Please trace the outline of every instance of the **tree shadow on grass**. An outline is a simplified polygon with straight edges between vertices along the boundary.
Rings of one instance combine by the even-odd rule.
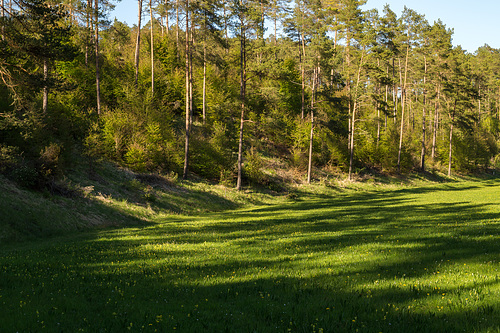
[[[3,256],[0,289],[3,298],[13,302],[1,305],[6,328],[37,330],[42,320],[50,327],[62,330],[146,331],[221,332],[319,332],[429,332],[498,331],[500,325],[498,255],[500,249],[497,211],[488,203],[461,202],[459,193],[476,186],[452,189],[363,193],[304,201],[282,205],[195,217],[178,217],[161,224],[138,228],[100,232],[72,244],[62,244],[31,251],[24,256]],[[414,194],[434,194],[438,196],[456,190],[455,200],[446,203],[415,200]],[[19,301],[27,304],[19,311]],[[72,295],[74,301],[67,301],[67,295]]]

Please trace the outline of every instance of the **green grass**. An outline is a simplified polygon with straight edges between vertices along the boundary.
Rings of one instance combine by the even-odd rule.
[[[168,177],[160,175],[136,174],[129,170],[118,168],[112,165],[104,163],[96,166],[96,172],[89,176],[87,168],[83,166],[76,168],[60,183],[59,190],[65,195],[53,195],[47,190],[41,192],[24,190],[0,174],[0,243],[31,240],[43,237],[65,234],[71,232],[116,226],[143,226],[173,215],[198,215],[208,212],[223,211],[240,207],[279,201],[283,198],[274,194],[249,190],[240,192],[217,185],[211,185],[202,181],[180,181],[174,177]]]
[[[297,189],[295,201],[278,198],[271,204],[272,198],[265,196],[255,206],[193,216],[154,213],[147,223],[120,228],[90,231],[71,236],[62,236],[15,244],[11,243],[0,247],[0,332],[72,331],[223,332],[500,332],[500,212],[499,179],[472,182],[426,183],[411,187],[395,186],[357,185],[350,188],[305,187]],[[223,197],[212,192],[214,202]],[[121,208],[115,201],[110,206]]]

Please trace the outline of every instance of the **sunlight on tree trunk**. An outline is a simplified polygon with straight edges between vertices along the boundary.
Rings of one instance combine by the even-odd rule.
[[[243,158],[243,142],[244,124],[245,110],[246,88],[246,34],[245,23],[243,17],[243,13],[240,13],[240,69],[240,94],[241,104],[240,127],[239,133],[238,154],[238,159],[237,163],[238,167],[237,183],[236,188],[239,191],[242,187],[242,180]],[[240,5],[243,2],[240,0]]]
[[[48,102],[48,88],[47,84],[48,78],[48,63],[47,59],[44,59],[43,62],[43,76],[44,80],[43,95],[42,109],[44,114],[48,113],[47,112]]]
[[[426,144],[425,146],[426,140],[426,90],[427,68],[427,60],[425,56],[424,57],[424,76],[423,83],[424,87],[423,92],[423,104],[422,109],[423,107],[422,116],[422,145],[421,156],[420,167],[421,171],[425,171],[425,164]]]
[[[137,89],[138,83],[139,68],[140,54],[140,41],[141,29],[142,9],[142,1],[144,0],[138,0],[138,17],[137,36],[136,40],[135,57],[135,85]]]
[[[95,0],[95,6],[94,10],[95,14],[95,44],[96,78],[96,98],[97,112],[99,116],[101,113],[100,86],[100,75],[99,52],[99,4],[98,0]]]
[[[189,159],[189,150],[190,128],[191,121],[190,118],[191,114],[190,107],[190,70],[189,51],[190,53],[189,44],[189,0],[186,0],[185,5],[186,3],[185,34],[185,114],[185,151],[184,158],[183,179],[188,179]]]
[[[449,157],[448,170],[448,174],[449,178],[451,176],[452,158],[452,147],[453,131],[455,119],[456,104],[457,102],[455,99],[454,106],[453,111],[452,111],[450,128],[449,143]]]
[[[154,19],[153,15],[152,2],[154,0],[150,0],[149,4],[150,14],[150,29],[151,49],[151,94],[153,99],[154,93],[154,39],[153,41],[154,33],[154,24],[153,19]]]

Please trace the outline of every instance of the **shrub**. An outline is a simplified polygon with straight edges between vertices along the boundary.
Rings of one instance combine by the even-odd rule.
[[[52,143],[42,149],[38,163],[37,168],[42,180],[50,180],[62,175],[62,164],[61,157],[62,147],[58,144]]]
[[[260,154],[256,153],[253,147],[246,153],[245,159],[244,170],[245,174],[250,181],[250,182],[258,184],[264,184],[266,181],[266,177],[262,170],[264,164],[262,158]]]

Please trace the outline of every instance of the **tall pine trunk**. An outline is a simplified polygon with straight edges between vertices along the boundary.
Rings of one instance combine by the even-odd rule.
[[[303,32],[301,32],[301,43],[302,47],[301,54],[300,60],[301,58],[301,119],[304,119],[305,103],[305,61],[306,57],[305,48],[305,42]]]
[[[452,146],[453,132],[455,116],[456,106],[456,101],[455,99],[454,106],[451,117],[450,133],[449,140],[449,157],[448,172],[448,176],[451,176],[452,158]]]
[[[100,76],[99,53],[99,0],[95,0],[95,6],[94,10],[95,16],[95,50],[96,72],[96,98],[97,112],[99,116],[101,113],[100,89]]]
[[[237,163],[238,167],[237,184],[236,189],[241,191],[242,183],[243,154],[243,144],[244,122],[245,113],[246,93],[246,31],[243,18],[241,16],[240,21],[241,26],[240,29],[240,93],[241,105],[240,128],[239,136],[238,153],[238,161]]]
[[[85,12],[86,17],[86,21],[85,46],[85,64],[86,68],[88,66],[89,50],[89,45],[91,37],[90,33],[92,29],[91,28],[91,22],[92,4],[92,0],[87,0],[86,13]]]
[[[193,15],[191,15],[190,39],[189,48],[189,90],[190,112],[190,118],[191,124],[192,126],[193,118],[194,107],[193,88],[193,67],[194,35],[194,28]]]
[[[202,108],[203,124],[207,123],[206,122],[206,78],[207,80],[206,71],[206,62],[207,64],[206,57],[206,40],[204,40],[203,51],[203,77],[202,104]]]
[[[420,167],[422,171],[425,171],[425,160],[426,148],[425,144],[426,138],[426,87],[427,67],[427,63],[425,55],[424,57],[424,78],[423,82],[424,86],[423,93],[423,98],[422,129],[422,141],[421,160]]]
[[[180,50],[179,35],[179,1],[181,0],[176,0],[176,37],[177,57],[178,61],[180,57],[179,48]],[[186,11],[187,13],[187,8]]]
[[[153,27],[154,29],[153,19],[152,0],[150,0],[149,4],[150,14],[150,30],[151,50],[151,93],[153,97],[154,95],[154,39],[153,41],[154,34]]]
[[[165,3],[165,18],[166,34],[168,35],[170,30],[169,25],[169,21],[168,4],[168,0],[165,0],[164,5]]]
[[[434,116],[433,137],[432,142],[431,157],[434,163],[435,160],[436,154],[437,135],[437,131],[439,122],[439,115],[438,108],[440,96],[440,88],[439,84],[436,88],[437,92],[437,96],[435,102]]]
[[[135,85],[137,88],[138,84],[139,65],[140,57],[140,40],[141,30],[142,10],[142,1],[144,0],[138,0],[138,25],[137,30],[138,28],[136,41],[135,56]]]
[[[316,85],[318,74],[318,69],[314,67],[314,72],[312,82],[311,105],[310,118],[311,116],[310,125],[310,132],[309,145],[308,166],[307,183],[309,184],[311,183],[312,169],[313,142],[314,138],[314,107],[315,99]]]
[[[355,89],[354,96],[354,101],[350,121],[350,135],[349,140],[350,140],[349,144],[350,152],[349,167],[348,180],[352,180],[353,167],[354,159],[354,136],[355,132],[356,112],[359,107],[358,95],[358,91],[360,82],[361,71],[363,64],[365,52],[365,49],[363,49],[360,60],[357,76]]]
[[[190,53],[189,44],[189,0],[186,0],[186,13],[185,40],[185,113],[185,152],[183,174],[183,179],[188,179],[189,157],[189,150],[190,128],[191,124],[190,99],[190,70],[189,51]]]
[[[43,91],[43,98],[42,109],[44,114],[48,113],[47,112],[48,104],[48,88],[47,84],[48,78],[48,60],[44,58],[43,65],[44,84]]]
[[[409,45],[407,45],[405,63],[405,68],[404,81],[402,87],[402,94],[401,98],[402,98],[401,104],[402,108],[401,120],[400,131],[400,136],[398,154],[397,169],[399,173],[401,170],[401,156],[403,139],[404,129],[404,120],[406,103],[407,83],[408,64],[409,52]]]
[[[4,0],[1,0],[1,16],[2,20],[4,19],[5,15],[5,13]],[[3,23],[2,22],[1,33],[1,39],[4,40],[5,38],[4,33],[5,35],[5,28]]]

